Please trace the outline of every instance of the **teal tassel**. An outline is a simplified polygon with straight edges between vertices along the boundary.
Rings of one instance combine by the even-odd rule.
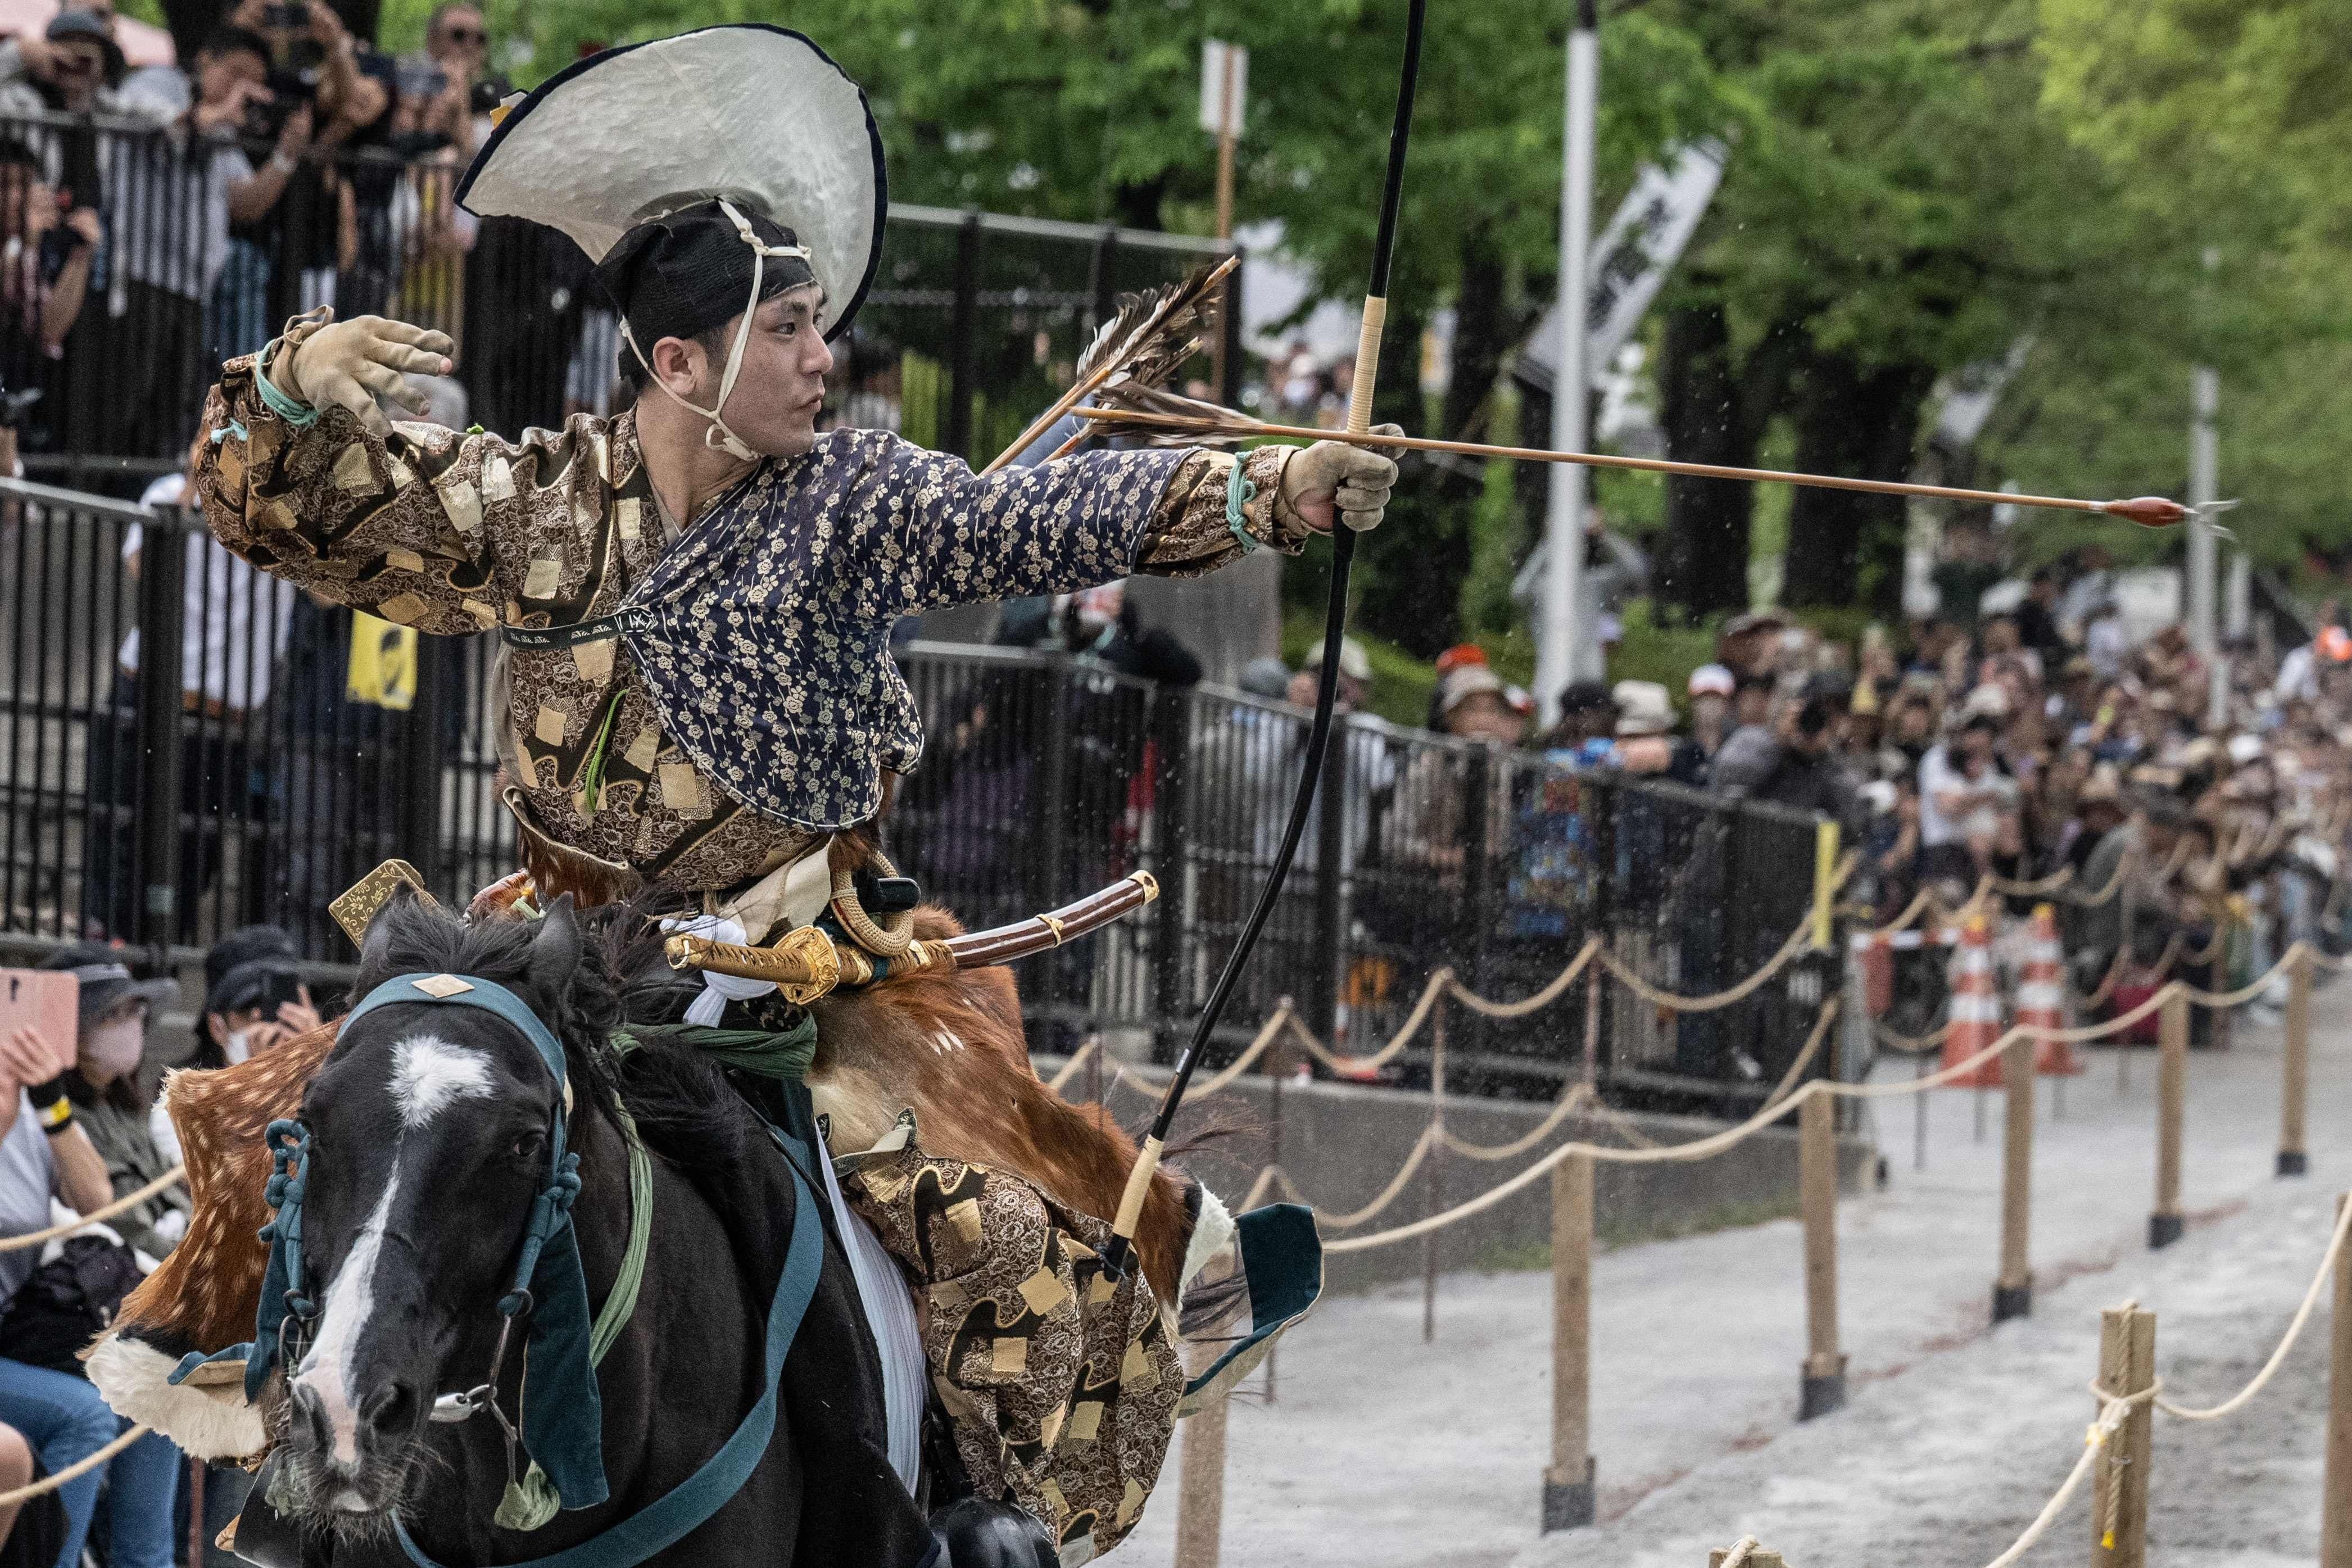
[[[561,1507],[560,1496],[538,1464],[532,1461],[520,1482],[509,1482],[494,1514],[494,1522],[499,1528],[521,1532],[534,1531],[554,1520]]]

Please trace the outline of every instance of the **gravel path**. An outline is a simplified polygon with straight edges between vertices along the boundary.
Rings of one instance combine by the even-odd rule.
[[[1598,1529],[1544,1539],[1537,1531],[1540,1474],[1549,1454],[1549,1275],[1450,1275],[1441,1281],[1436,1343],[1423,1343],[1418,1289],[1330,1301],[1283,1344],[1276,1401],[1253,1379],[1232,1409],[1223,1562],[1302,1568],[1687,1567],[1751,1530],[1801,1568],[1981,1568],[2031,1518],[2074,1460],[2091,1406],[2098,1309],[2134,1295],[2159,1312],[2158,1365],[2181,1397],[2209,1404],[2234,1391],[2270,1352],[2317,1263],[2332,1195],[2352,1173],[2352,982],[2315,998],[2311,1178],[2274,1181],[2279,1036],[2241,1023],[2234,1050],[2191,1059],[2184,1241],[2158,1255],[2144,1247],[2153,1177],[2153,1053],[2132,1052],[2121,1089],[2115,1053],[2092,1050],[2090,1073],[2067,1084],[2060,1116],[2044,1084],[2035,1166],[2036,1316],[1991,1333],[1985,1323],[1997,1249],[2000,1102],[1991,1099],[1979,1143],[1974,1094],[1946,1090],[1930,1097],[1927,1168],[1914,1170],[1910,1101],[1878,1107],[1889,1185],[1840,1209],[1841,1313],[1854,1397],[1845,1413],[1801,1427],[1793,1421],[1804,1331],[1798,1227],[1789,1221],[1620,1249],[1595,1264],[1593,1427],[1602,1521]],[[2326,1309],[2295,1359],[2252,1409],[2226,1424],[2161,1423],[2154,1562],[2262,1567],[2315,1555]],[[1120,1561],[1171,1562],[1178,1466],[1171,1455],[1165,1484]],[[2080,1506],[2028,1563],[2069,1561],[2089,1527]]]

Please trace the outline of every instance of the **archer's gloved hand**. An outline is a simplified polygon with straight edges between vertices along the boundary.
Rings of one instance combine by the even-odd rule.
[[[403,380],[404,372],[442,376],[450,374],[452,342],[446,334],[370,314],[340,322],[331,321],[306,332],[298,328],[272,358],[267,371],[278,391],[319,409],[337,405],[351,410],[373,435],[388,436],[391,426],[377,403],[378,395],[408,412],[423,414],[426,401]]]
[[[1360,531],[1378,526],[1398,471],[1396,462],[1379,451],[1336,441],[1320,441],[1293,454],[1285,466],[1278,496],[1281,505],[1318,531],[1330,531],[1334,514],[1351,530]],[[1376,427],[1378,434],[1402,435],[1401,426],[1384,425]]]

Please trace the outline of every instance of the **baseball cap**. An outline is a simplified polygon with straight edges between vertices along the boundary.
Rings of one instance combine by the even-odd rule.
[[[144,1000],[152,1010],[177,999],[178,984],[171,979],[137,980],[114,950],[94,943],[79,943],[47,956],[38,966],[41,970],[71,973],[79,982],[79,1023],[84,1027],[129,999]]]
[[[1359,682],[1369,683],[1373,679],[1373,672],[1368,657],[1361,644],[1354,637],[1344,637],[1341,646],[1339,666],[1341,674]],[[1309,649],[1302,668],[1308,670],[1321,670],[1324,662],[1322,643],[1318,641]]]
[[[276,926],[260,925],[243,928],[218,941],[205,957],[205,1011],[224,1015],[259,1005],[274,992],[282,995],[299,977],[296,950],[289,935]]]
[[[1696,668],[1689,678],[1686,689],[1689,696],[1714,695],[1727,698],[1734,694],[1738,681],[1729,668],[1718,663],[1708,663]]]
[[[1439,713],[1441,717],[1449,714],[1473,695],[1492,694],[1508,703],[1505,682],[1484,664],[1459,666],[1444,679],[1440,694]]]

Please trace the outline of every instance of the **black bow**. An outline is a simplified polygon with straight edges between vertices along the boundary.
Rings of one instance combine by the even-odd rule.
[[[1349,585],[1357,539],[1335,514],[1332,569],[1317,701],[1304,766],[1284,836],[1264,888],[1178,1062],[1129,1181],[1103,1262],[1113,1278],[1124,1269],[1143,1201],[1171,1125],[1196,1068],[1284,887],[1314,802],[1331,734],[1341,660]],[[1369,429],[1381,321],[1384,317],[1422,41],[1426,0],[1409,0],[1407,27],[1381,205],[1350,401],[1349,427],[1359,435]]]

